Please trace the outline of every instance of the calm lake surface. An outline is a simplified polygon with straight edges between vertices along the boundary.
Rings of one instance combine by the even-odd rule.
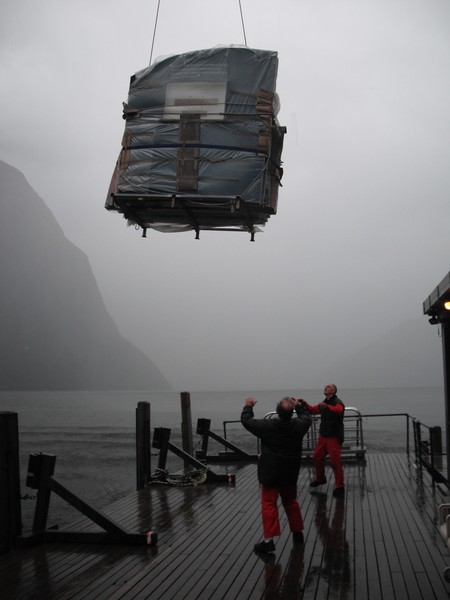
[[[180,401],[178,392],[39,392],[0,392],[0,411],[16,411],[19,416],[22,494],[35,492],[25,487],[25,482],[29,453],[43,452],[57,455],[55,477],[97,508],[101,508],[135,490],[135,409],[138,401],[149,401],[151,405],[151,426],[172,427],[172,442],[180,444]],[[362,414],[407,412],[430,426],[444,424],[444,390],[438,386],[433,388],[359,389],[339,390],[338,394],[346,405],[358,408]],[[319,390],[308,390],[209,392],[191,392],[191,397],[194,431],[197,418],[203,417],[212,419],[212,429],[221,434],[223,421],[238,419],[246,397],[252,395],[257,401],[254,415],[262,417],[274,408],[276,402],[285,395],[301,397],[311,403],[317,403],[324,398]],[[364,437],[368,452],[400,452],[405,450],[406,442],[405,417],[364,419]],[[70,507],[56,497],[51,502],[49,524],[70,522],[77,515]],[[238,423],[230,426],[230,440],[253,451],[256,447],[253,439]],[[29,527],[34,501],[23,501],[24,525]],[[183,464],[175,457],[169,464],[170,470],[177,471]],[[156,466],[157,456],[152,458],[152,468]]]

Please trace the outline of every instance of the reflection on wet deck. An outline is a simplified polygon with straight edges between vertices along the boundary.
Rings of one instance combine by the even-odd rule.
[[[274,556],[259,557],[251,550],[261,534],[259,495],[255,464],[236,467],[236,486],[211,485],[194,488],[173,488],[154,486],[119,501],[105,511],[130,530],[137,531],[154,528],[159,531],[159,548],[63,544],[47,544],[14,553],[0,560],[2,598],[15,600],[36,598],[66,600],[159,599],[244,599],[248,598],[319,599],[448,599],[448,590],[442,576],[445,566],[450,563],[446,548],[434,528],[439,497],[424,474],[422,480],[403,454],[367,455],[367,465],[349,463],[345,470],[347,493],[344,499],[333,499],[330,487],[317,493],[309,492],[309,467],[303,467],[299,483],[299,495],[305,519],[305,546],[293,548],[284,513],[282,517],[283,530]],[[79,520],[77,529],[94,530],[85,520]]]

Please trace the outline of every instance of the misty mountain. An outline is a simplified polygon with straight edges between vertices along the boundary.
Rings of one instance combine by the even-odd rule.
[[[419,318],[402,321],[396,327],[381,335],[363,347],[338,359],[331,369],[332,377],[346,387],[418,387],[443,386],[443,367],[442,344],[438,334],[438,327],[430,325],[426,316]]]
[[[1,329],[0,344],[0,390],[116,389],[163,389],[169,387],[167,381],[148,357],[121,336],[116,325],[106,309],[86,255],[66,238],[51,212],[18,170],[0,161],[0,201],[1,205],[0,242],[1,283],[0,292]]]

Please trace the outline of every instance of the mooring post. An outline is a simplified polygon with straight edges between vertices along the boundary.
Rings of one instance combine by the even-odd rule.
[[[18,414],[13,412],[0,412],[0,553],[8,552],[15,540],[22,532],[21,506],[19,455]]]
[[[191,409],[190,392],[182,392],[180,395],[181,401],[182,423],[181,422],[182,440],[182,447],[185,452],[193,457],[193,437],[192,424]]]
[[[136,488],[138,490],[143,489],[146,483],[150,482],[151,476],[151,456],[150,447],[151,443],[150,436],[150,402],[141,401],[137,403],[136,414]]]
[[[201,458],[206,458],[208,451],[209,435],[211,420],[203,418],[199,418],[197,422],[197,434],[202,435],[202,442],[201,455],[200,453]]]
[[[154,429],[153,448],[160,449],[159,455],[157,468],[160,470],[165,470],[166,466],[171,430],[170,428],[164,428],[160,427]]]
[[[45,454],[31,454],[29,458],[29,462],[27,480],[27,486],[38,490],[32,530],[34,534],[43,531],[46,527],[51,493],[50,478],[54,473],[56,459],[56,455]]]

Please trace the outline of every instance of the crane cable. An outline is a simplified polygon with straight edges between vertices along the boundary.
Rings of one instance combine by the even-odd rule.
[[[158,0],[156,15],[155,19],[153,35],[151,49],[149,65],[151,65],[153,53],[155,39],[159,13],[160,7],[160,0]]]
[[[241,20],[243,32],[244,40],[244,45],[247,46],[247,42],[246,33],[243,15],[241,3],[241,0],[239,0],[239,5]]]
[[[153,54],[155,40],[158,21],[161,0],[158,0],[157,8],[154,26],[152,41],[150,56],[149,65],[151,65]],[[244,45],[247,46],[247,41],[246,32],[243,14],[241,0],[238,0],[243,34],[244,40]]]

